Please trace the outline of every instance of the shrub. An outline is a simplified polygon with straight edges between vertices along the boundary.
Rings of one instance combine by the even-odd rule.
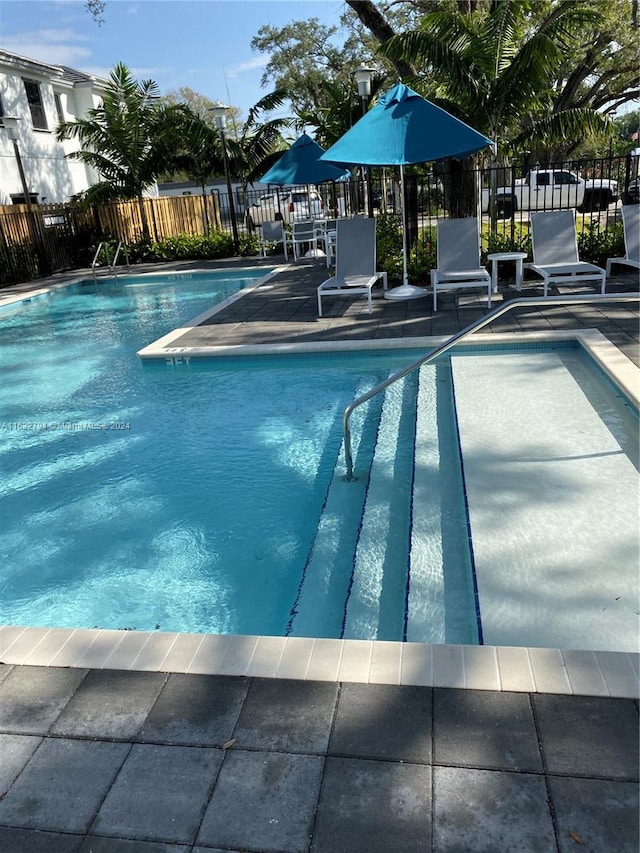
[[[512,234],[510,221],[506,225],[498,223],[498,231],[490,234],[488,225],[483,226],[482,242],[484,247],[482,254],[482,262],[486,263],[488,254],[505,252],[526,252],[530,260],[532,257],[531,252],[532,248],[529,224],[515,223]]]
[[[15,281],[27,281],[37,277],[41,274],[39,264],[38,255],[35,247],[27,243],[19,244],[0,246],[0,286],[13,283]]]
[[[132,264],[151,262],[155,261],[156,259],[153,248],[154,244],[149,240],[141,240],[127,247],[128,251],[129,259]],[[126,263],[126,259],[122,261]]]
[[[157,242],[139,241],[127,246],[129,259],[133,263],[186,260],[210,260],[234,256],[233,240],[230,234],[212,230],[207,235],[181,234]],[[578,246],[581,259],[604,267],[607,258],[624,255],[623,225],[619,222],[602,231],[597,221],[578,222]],[[384,213],[376,217],[376,229],[378,269],[387,272],[390,284],[401,284],[403,269],[402,246],[402,226],[400,214]],[[482,263],[487,264],[487,255],[491,253],[515,251],[527,252],[529,261],[532,257],[529,223],[515,223],[507,222],[499,223],[497,233],[490,233],[488,225],[483,226],[483,241]],[[437,264],[437,241],[435,224],[420,229],[417,245],[409,252],[408,275],[413,283],[429,284],[429,271]],[[257,255],[260,249],[256,235],[242,234],[239,238],[238,255],[244,257]],[[12,261],[19,266],[31,267],[34,261],[24,247],[13,247],[16,256]],[[119,239],[110,236],[103,239],[111,260],[115,255]],[[91,263],[97,248],[96,244],[89,247],[87,264]],[[121,251],[117,264],[126,264],[125,254]],[[507,266],[501,268],[501,274],[513,275]]]
[[[107,259],[109,264],[113,261],[119,242],[118,238],[112,236],[106,235],[99,241],[92,244],[88,247],[86,258],[86,264],[90,266],[93,262],[100,243],[103,244],[97,261],[99,265],[107,265]],[[126,259],[122,251],[117,261],[120,264],[126,264]]]
[[[394,214],[380,214],[376,219],[376,248],[377,266],[380,271],[386,271],[390,284],[400,282],[402,278],[402,239],[401,216]]]
[[[126,246],[130,263],[156,262],[184,260],[209,260],[230,257],[234,255],[233,239],[229,233],[211,230],[207,235],[189,234],[184,233],[166,238],[160,241],[150,241],[140,240]],[[249,235],[240,235],[238,255],[245,257],[257,254],[259,249],[257,239]],[[118,243],[118,238],[106,237],[102,241],[105,245],[110,261],[114,258]],[[118,265],[127,263],[125,255],[122,250],[118,258]],[[97,244],[90,247],[91,263],[97,249]],[[103,264],[105,255],[101,255]]]
[[[578,218],[576,230],[579,256],[581,260],[605,267],[607,258],[624,255],[624,241],[622,224],[619,220],[603,230],[598,221]],[[498,225],[499,231],[494,234],[490,234],[487,227],[483,228],[486,251],[482,252],[485,263],[487,254],[496,252],[522,251],[527,253],[528,260],[532,260],[532,244],[529,223],[515,223],[512,237],[510,221]]]
[[[602,231],[597,220],[588,221],[584,220],[581,229],[578,225],[577,240],[578,244],[579,256],[582,260],[590,262],[604,268],[608,258],[624,256],[624,238],[622,222],[620,221]]]
[[[239,252],[240,256],[245,257],[255,256],[255,255],[259,254],[260,248],[259,240],[255,235],[249,234],[243,234],[239,236]],[[278,244],[274,244],[275,247]]]
[[[184,233],[155,242],[139,241],[129,247],[129,256],[132,263],[166,261],[210,259],[215,259],[233,256],[233,241],[230,235],[222,232],[212,231],[205,235],[189,234]]]

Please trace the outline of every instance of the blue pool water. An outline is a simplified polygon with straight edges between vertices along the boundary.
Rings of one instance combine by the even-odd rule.
[[[377,473],[346,485],[341,478],[342,411],[350,401],[416,356],[400,352],[191,361],[190,367],[144,366],[135,352],[256,280],[225,273],[210,277],[134,277],[73,286],[0,310],[0,475],[0,624],[228,633],[421,639],[433,642],[477,642],[482,640],[461,470],[449,359],[427,367],[394,389],[395,397],[373,400],[354,417],[356,469],[364,472],[375,452]],[[419,517],[412,519],[424,555],[410,566],[409,524],[414,477],[428,478]],[[424,398],[434,421],[422,419],[416,462],[413,453],[417,398]],[[615,406],[610,422],[621,415]]]
[[[0,370],[3,376],[0,428],[2,484],[0,503],[0,624],[18,624],[277,634],[285,633],[341,446],[341,413],[356,392],[380,382],[394,365],[393,357],[271,361],[267,371],[260,359],[177,371],[144,368],[135,352],[237,290],[244,281],[225,276],[222,280],[171,279],[163,284],[133,278],[70,287],[1,311]]]

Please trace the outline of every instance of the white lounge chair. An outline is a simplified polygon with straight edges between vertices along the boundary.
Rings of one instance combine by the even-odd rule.
[[[556,211],[530,213],[532,240],[533,263],[526,265],[531,270],[539,274],[544,280],[544,296],[547,296],[549,286],[561,283],[576,283],[592,281],[599,282],[601,294],[605,293],[606,279],[605,270],[593,264],[579,261],[575,219],[575,209],[565,209]]]
[[[437,296],[440,291],[453,289],[487,287],[487,306],[491,307],[492,282],[490,273],[480,265],[480,243],[479,222],[476,217],[457,219],[445,219],[437,221],[437,268],[431,271],[431,283],[433,291],[433,309],[437,311]]]
[[[266,257],[268,249],[274,244],[282,243],[285,258],[288,262],[288,253],[287,249],[288,239],[282,221],[270,221],[262,223],[259,238],[259,247],[261,257]]]
[[[323,282],[317,289],[318,313],[322,317],[322,298],[329,296],[349,296],[366,295],[368,302],[368,313],[372,312],[372,290],[377,281],[382,279],[383,291],[388,289],[387,272],[376,270],[376,223],[373,218],[339,219],[336,224],[336,275]]]
[[[606,261],[606,277],[610,277],[612,264],[617,264],[629,266],[640,270],[640,205],[622,205],[622,213],[625,247],[625,257],[621,258],[611,258]]]

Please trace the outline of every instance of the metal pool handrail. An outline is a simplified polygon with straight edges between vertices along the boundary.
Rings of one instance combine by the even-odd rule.
[[[350,418],[355,409],[384,390],[389,386],[419,367],[430,362],[443,353],[481,328],[489,324],[498,317],[517,307],[548,305],[582,304],[608,301],[617,302],[640,301],[640,292],[629,294],[612,294],[598,295],[594,294],[547,297],[529,297],[514,299],[494,309],[469,325],[443,343],[437,346],[428,353],[357,398],[345,409],[343,416],[343,433],[345,454],[346,478],[349,481],[353,480],[353,457],[351,439]]]
[[[125,249],[124,250],[128,272],[130,269],[130,263],[128,253],[127,244],[123,241],[119,241],[114,257],[112,261],[110,260],[108,246],[105,242],[100,242],[97,249],[91,266],[93,274],[94,281],[97,285],[96,267],[98,266],[98,257],[103,249],[106,256],[106,266],[114,275],[117,279],[116,265],[121,249]]]

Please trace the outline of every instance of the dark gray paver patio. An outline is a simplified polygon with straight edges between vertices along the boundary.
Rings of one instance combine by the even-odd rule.
[[[50,733],[61,736],[90,738],[100,734],[115,740],[127,740],[137,733],[162,688],[162,684],[147,672],[89,671],[75,694],[53,726]],[[111,724],[105,730],[105,711]]]
[[[249,686],[248,682],[230,677],[201,675],[184,675],[176,673],[170,678],[138,733],[138,741],[177,744],[188,746],[221,747],[231,738]]]
[[[364,684],[311,682],[0,665],[0,852],[5,853],[191,853],[314,851],[318,853],[386,853],[487,851],[637,853],[639,846],[638,703],[633,700]],[[402,303],[376,300],[370,316],[360,300],[327,299],[327,317],[318,320],[314,289],[327,273],[320,263],[298,265],[185,335],[176,345],[286,343],[443,335],[458,331],[487,310],[479,293],[445,294],[435,315],[428,299]],[[610,303],[606,305],[519,309],[484,331],[597,328],[638,365],[638,305]],[[637,292],[637,273],[613,277],[607,292]],[[523,296],[542,292],[537,284],[526,282]],[[501,298],[518,296],[507,282]]]
[[[439,310],[433,313],[431,297],[407,301],[374,300],[371,315],[366,311],[366,299],[334,297],[323,303],[323,318],[318,318],[316,288],[327,276],[326,266],[317,262],[302,262],[284,271],[265,285],[248,294],[171,343],[175,347],[263,344],[311,344],[319,342],[371,340],[452,335],[487,313],[486,295],[476,291],[446,292],[439,297]],[[541,331],[594,328],[600,330],[636,364],[640,364],[639,350],[640,332],[637,303],[614,303],[601,305],[518,307],[484,328],[482,333]],[[542,285],[536,281],[526,281],[520,293],[508,282],[502,282],[492,308],[515,298],[542,296]],[[639,286],[638,275],[632,271],[613,275],[607,284],[607,294],[638,292]],[[590,293],[588,287],[568,287],[549,291],[550,296]]]
[[[535,722],[529,697],[525,694],[507,692],[503,693],[460,690],[450,690],[437,693],[434,703],[434,726],[436,749],[434,761],[439,764],[450,764],[465,767],[487,768],[538,773],[542,771],[540,750],[534,747]]]
[[[122,708],[133,705],[141,684],[133,677],[118,680],[116,702],[105,702],[101,716],[92,715],[91,736],[58,734],[60,721],[73,719],[100,675],[105,681],[122,673],[0,666],[7,674],[0,684],[0,708],[13,709],[10,732],[0,727],[0,849],[5,853],[160,853],[166,851],[252,851],[338,853],[409,853],[413,851],[561,851],[579,849],[604,853],[638,853],[638,706],[633,700],[378,685],[145,673],[145,681],[156,693],[135,725],[122,726]],[[25,728],[31,728],[30,701],[57,676],[74,672],[81,680],[37,736],[16,731],[19,708],[25,709]],[[184,740],[214,742],[229,736],[221,745],[184,746]],[[150,732],[160,733],[163,743],[142,743]],[[210,706],[215,725],[202,728]]]

